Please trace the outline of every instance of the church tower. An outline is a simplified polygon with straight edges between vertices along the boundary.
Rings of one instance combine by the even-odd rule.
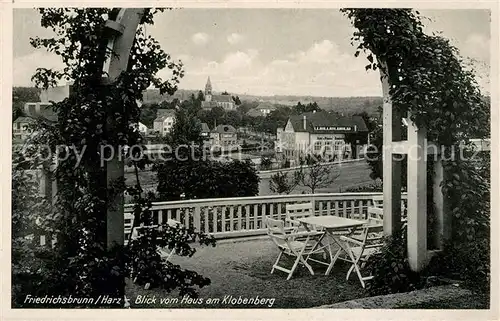
[[[212,99],[212,87],[210,79],[210,77],[208,77],[207,82],[205,88],[205,101],[210,102]]]

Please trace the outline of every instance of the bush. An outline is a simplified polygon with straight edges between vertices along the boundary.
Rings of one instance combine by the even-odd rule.
[[[433,258],[429,264],[428,269],[428,274],[440,276],[456,280],[462,280],[465,286],[476,292],[485,293],[489,293],[490,287],[490,246],[489,239],[485,238],[472,242],[460,245],[449,243],[445,245],[443,252]]]
[[[164,201],[179,200],[184,193],[186,199],[191,199],[233,197],[254,196],[258,194],[259,190],[259,183],[260,179],[253,165],[248,161],[234,161],[227,163],[207,160],[189,161],[172,160],[153,166],[153,170],[157,172],[158,182],[157,192],[158,190],[159,200]]]
[[[397,233],[385,239],[385,244],[380,253],[369,258],[365,266],[366,270],[374,276],[371,280],[367,282],[367,291],[372,295],[381,295],[411,291],[422,287],[424,283],[419,273],[412,271],[408,262],[406,230],[403,232]]]
[[[348,188],[344,191],[347,192],[353,192],[357,193],[366,192],[382,192],[383,190],[382,184],[381,181],[375,181],[374,183],[367,185],[360,186]]]

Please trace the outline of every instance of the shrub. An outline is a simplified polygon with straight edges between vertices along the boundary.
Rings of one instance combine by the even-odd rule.
[[[161,201],[179,200],[181,194],[185,194],[185,199],[253,196],[257,195],[259,190],[259,183],[260,179],[253,165],[248,161],[234,161],[227,163],[207,160],[189,161],[172,160],[153,166],[153,170],[157,172],[158,182],[157,192]]]
[[[372,295],[381,295],[393,293],[408,292],[422,287],[423,283],[419,273],[413,272],[410,268],[407,252],[407,240],[405,231],[386,237],[384,246],[379,254],[374,255],[368,259],[365,268],[374,277],[367,284],[367,291]]]

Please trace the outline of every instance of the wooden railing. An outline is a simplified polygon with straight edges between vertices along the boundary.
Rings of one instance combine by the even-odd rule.
[[[178,220],[185,226],[194,226],[196,230],[210,234],[217,238],[225,238],[265,234],[265,228],[263,224],[263,219],[266,215],[276,219],[284,219],[286,214],[286,204],[313,202],[316,215],[332,215],[349,218],[366,219],[368,207],[372,206],[372,196],[377,195],[382,195],[382,193],[324,193],[320,194],[278,195],[247,197],[189,200],[153,203],[152,209],[155,224],[160,224],[170,219]],[[125,207],[126,214],[132,212],[133,205],[128,203]],[[402,199],[407,198],[404,193]]]

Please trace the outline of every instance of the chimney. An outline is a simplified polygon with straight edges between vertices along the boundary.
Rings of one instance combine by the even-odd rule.
[[[306,115],[304,115],[303,118],[303,129],[306,130],[307,130],[307,122]]]

